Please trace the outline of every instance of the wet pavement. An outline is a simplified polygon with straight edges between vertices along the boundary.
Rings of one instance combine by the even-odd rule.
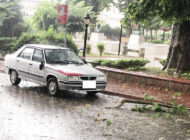
[[[0,140],[74,140],[146,140],[190,140],[190,114],[185,116],[175,115],[168,119],[163,115],[160,117],[154,117],[156,113],[152,112],[140,113],[131,111],[131,108],[135,107],[136,104],[129,104],[127,103],[119,109],[114,108],[106,109],[106,107],[112,107],[118,105],[122,98],[107,95],[99,94],[95,96],[88,96],[84,93],[80,92],[67,92],[61,93],[61,95],[57,97],[49,97],[46,93],[45,88],[30,82],[21,82],[19,87],[11,86],[8,75],[1,73],[0,74]]]

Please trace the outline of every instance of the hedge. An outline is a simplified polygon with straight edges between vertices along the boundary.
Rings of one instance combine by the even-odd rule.
[[[156,40],[152,40],[152,43],[151,40],[148,40],[148,44],[149,43],[162,44],[165,42],[162,40],[158,40],[154,39]]]
[[[64,33],[56,33],[56,31],[54,31],[54,30],[50,28],[48,31],[42,31],[36,34],[34,33],[24,33],[19,37],[17,41],[14,45],[12,49],[14,51],[18,49],[24,45],[25,44],[46,44],[59,46],[64,47],[65,37]],[[73,36],[69,35],[67,37],[67,47],[72,49],[76,52],[78,48],[76,44],[73,42],[72,37]]]
[[[165,65],[166,61],[166,59],[163,59],[159,61],[163,66]]]
[[[11,51],[12,46],[13,47],[15,40],[16,42],[16,37],[0,37],[0,52],[6,53],[7,52]]]
[[[111,67],[121,69],[129,69],[127,68],[134,69],[138,69],[144,66],[148,63],[149,63],[149,61],[144,59],[123,59],[113,60],[115,61],[111,60],[102,59],[98,59],[94,61],[93,62],[92,64],[94,67],[98,65],[99,62],[101,62],[100,65],[103,66]]]

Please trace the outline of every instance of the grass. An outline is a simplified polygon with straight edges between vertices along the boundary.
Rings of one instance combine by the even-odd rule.
[[[92,57],[125,57],[123,55],[117,56],[119,55],[115,54],[103,53],[102,56],[101,56],[98,54],[91,53],[88,55],[87,53],[86,56]]]
[[[154,67],[143,67],[137,70],[134,71],[143,72],[149,74],[161,75],[163,72],[160,68]],[[130,70],[129,68],[128,70]]]
[[[179,78],[183,79],[190,80],[190,72],[188,73],[175,73],[175,69],[168,69],[167,71],[163,71],[159,68],[151,67],[142,67],[142,68],[135,70],[131,70],[134,71],[141,72],[149,74],[153,74],[154,75],[166,77],[173,78]],[[130,70],[132,69],[128,69],[126,70]]]

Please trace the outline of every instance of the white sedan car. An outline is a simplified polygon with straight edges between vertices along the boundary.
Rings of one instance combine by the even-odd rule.
[[[46,45],[29,44],[25,45],[16,52],[15,53],[6,55],[4,64],[5,64],[6,71],[10,76],[10,80],[13,85],[18,85],[23,79],[35,82],[45,86],[47,86],[47,90],[49,95],[53,96],[57,94],[59,90],[81,90],[85,91],[89,94],[95,94],[99,91],[103,91],[106,86],[106,78],[104,74],[96,69],[84,63],[71,49],[54,46]]]

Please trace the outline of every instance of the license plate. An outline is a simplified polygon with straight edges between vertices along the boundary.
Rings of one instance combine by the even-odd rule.
[[[95,89],[96,87],[96,81],[83,81],[83,89]]]

